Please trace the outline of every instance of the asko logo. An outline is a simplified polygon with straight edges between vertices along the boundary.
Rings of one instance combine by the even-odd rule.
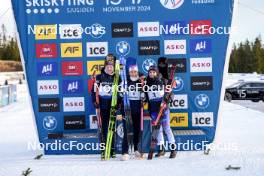
[[[63,94],[74,94],[83,93],[83,81],[81,80],[63,80],[63,84],[62,82],[63,88]]]
[[[185,55],[186,53],[186,40],[165,40],[164,43],[164,47],[165,55],[176,55],[180,54]]]
[[[160,0],[160,2],[165,8],[170,9],[176,9],[182,6],[184,2],[184,0]]]
[[[188,113],[171,113],[170,116],[170,126],[173,127],[188,127],[189,123],[188,125]]]
[[[82,43],[61,43],[61,57],[82,57]]]
[[[213,112],[204,112],[200,113],[192,113],[192,126],[209,127],[213,127],[214,125],[214,121]]]
[[[107,56],[108,52],[108,42],[88,42],[87,45],[87,57],[103,57]]]
[[[88,61],[87,64],[87,74],[89,75],[93,75],[94,73],[95,72],[96,72],[96,76],[97,75],[101,73],[101,70],[104,66],[104,60],[99,60],[97,61]]]
[[[82,61],[78,61],[74,62],[62,62],[62,75],[65,76],[81,76],[83,73],[83,65]]]
[[[160,26],[159,22],[138,22],[138,37],[150,37],[159,36],[160,34]]]
[[[212,58],[208,57],[210,58],[192,58],[190,59],[190,63],[191,69],[190,67],[191,72],[212,72]]]
[[[35,28],[35,39],[38,40],[46,40],[57,39],[57,25],[36,25]]]
[[[133,23],[112,23],[112,37],[114,38],[118,38],[133,37]]]
[[[186,95],[182,95],[176,94],[178,95],[174,95],[170,103],[170,108],[173,109],[188,109],[188,96]]]
[[[211,53],[212,51],[212,44],[211,39],[193,39],[195,40],[190,40],[190,50],[192,54],[204,54]]]
[[[211,33],[210,34],[210,29],[212,26],[212,21],[210,20],[194,20],[190,22],[190,31],[191,35],[210,35]]]
[[[64,112],[81,112],[85,111],[85,106],[84,97],[70,97],[66,98],[63,98],[63,106]]]
[[[46,62],[42,63],[37,63],[37,72],[38,76],[57,76],[58,72],[58,64],[54,62]]]
[[[57,48],[56,44],[36,44],[36,57],[39,58],[56,58],[57,56]]]
[[[58,80],[39,80],[37,83],[38,91],[38,95],[54,95],[59,94],[59,87]]]
[[[60,28],[60,38],[63,39],[81,39],[82,37],[82,28],[81,24],[61,24],[59,28]]]
[[[38,101],[39,112],[59,112],[60,110],[60,102],[59,98],[40,98]]]
[[[64,129],[67,130],[76,130],[85,129],[86,127],[86,120],[84,115],[80,115],[78,116],[64,116]]]

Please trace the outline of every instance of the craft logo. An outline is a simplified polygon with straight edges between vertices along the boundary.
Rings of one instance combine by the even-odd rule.
[[[56,44],[36,44],[36,57],[39,58],[56,58],[57,56],[57,48]]]
[[[190,31],[191,35],[208,35],[212,34],[210,32],[210,30],[212,26],[212,21],[210,20],[193,20],[195,21],[191,21],[190,24]]]
[[[139,55],[160,55],[160,41],[156,40],[152,40],[148,41],[139,41],[138,44],[138,49]]]
[[[38,82],[37,80],[38,91],[38,95],[55,95],[59,94],[59,87],[58,80],[39,80]]]
[[[186,40],[165,40],[164,43],[164,47],[165,55],[175,55],[180,54],[185,55],[186,53]]]
[[[197,127],[195,126],[206,127],[213,127],[214,125],[214,121],[213,112],[204,112],[200,113],[192,113],[192,126]]]
[[[131,37],[135,36],[133,34],[133,23],[112,23],[112,37],[115,38],[122,38]]]
[[[58,72],[58,64],[54,62],[45,62],[43,63],[37,63],[37,75],[41,77],[44,76],[57,76]]]
[[[82,61],[78,61],[74,62],[62,62],[62,75],[65,76],[81,76],[83,73],[83,65]]]
[[[130,52],[130,45],[129,43],[125,41],[120,41],[122,42],[118,42],[116,46],[116,53],[120,56],[127,56]]]
[[[67,58],[70,57],[82,57],[82,43],[61,43],[61,57]]]
[[[138,22],[138,37],[152,37],[159,36],[160,34],[160,27],[159,22]]]
[[[143,62],[142,67],[142,68],[145,73],[148,73],[149,68],[154,65],[156,66],[158,64],[152,59],[147,59]]]
[[[35,34],[35,39],[38,40],[46,40],[57,39],[57,25],[38,25],[34,26],[35,32],[34,30]]]
[[[176,9],[182,6],[184,2],[184,0],[160,0],[160,2],[165,8],[170,9]]]
[[[76,116],[64,116],[64,129],[67,130],[78,130],[85,129],[86,127],[86,120],[84,115],[78,115],[80,116],[74,115]]]
[[[105,27],[100,24],[96,23],[90,26],[91,27],[86,27],[85,29],[85,33],[91,36],[96,39],[100,38],[104,35],[106,34],[106,27]]]
[[[81,39],[82,37],[82,28],[81,24],[63,24],[59,26],[60,30],[60,38],[63,39]]]
[[[212,58],[190,58],[190,63],[191,69],[190,67],[191,72],[212,72]]]
[[[210,102],[210,99],[208,95],[204,94],[200,94],[196,96],[194,100],[196,107],[200,109],[205,109],[209,106]]]
[[[63,94],[78,94],[83,93],[83,84],[82,80],[63,80],[62,87],[63,85]]]
[[[190,40],[190,52],[193,54],[207,54],[212,52],[212,46],[211,39],[192,39],[194,40]]]
[[[172,21],[170,22],[166,22],[162,25],[160,25],[160,34],[163,35],[181,35],[185,34],[184,31],[184,30],[187,26],[186,22],[184,21]]]
[[[188,127],[189,123],[188,125],[188,113],[170,113],[170,126],[173,127]]]
[[[173,109],[188,109],[188,97],[185,93],[185,95],[176,94],[178,95],[174,95],[170,103],[170,108]]]
[[[184,87],[184,82],[182,78],[180,77],[175,77],[176,85],[177,86],[173,89],[173,93],[174,92],[182,91]]]
[[[68,98],[63,98],[63,106],[64,112],[84,112],[85,110],[85,106],[84,97],[66,97]]]
[[[87,45],[87,57],[103,57],[107,56],[108,52],[108,42],[88,42]]]
[[[187,63],[185,58],[180,58],[175,59],[170,59],[170,64],[175,65],[176,67],[176,68],[175,72],[178,73],[186,73],[187,71]]]
[[[88,61],[87,64],[87,69],[88,75],[92,75],[95,73],[93,72],[97,72],[95,74],[97,75],[101,73],[101,71],[104,66],[104,60],[100,60],[98,61]]]
[[[43,125],[44,129],[51,131],[52,130],[56,129],[57,125],[57,121],[55,117],[51,116],[48,116],[44,117],[43,121]]]
[[[60,110],[60,102],[59,98],[39,98],[38,102],[39,112],[59,112]]]
[[[194,91],[198,91],[213,90],[213,77],[211,76],[200,76],[196,77],[191,77],[191,90]]]

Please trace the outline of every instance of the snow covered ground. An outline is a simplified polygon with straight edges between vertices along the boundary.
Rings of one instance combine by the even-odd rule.
[[[209,155],[204,155],[203,152],[179,152],[176,159],[170,160],[166,157],[150,161],[144,160],[131,160],[126,162],[122,162],[117,159],[104,162],[100,161],[98,156],[45,156],[40,160],[33,160],[35,156],[41,153],[41,151],[31,151],[27,149],[28,142],[36,142],[37,138],[33,123],[27,92],[25,90],[25,85],[21,85],[18,90],[19,97],[18,102],[0,109],[0,176],[18,176],[29,167],[34,171],[29,175],[36,176],[80,176],[84,175],[91,176],[109,176],[113,175],[117,176],[122,175],[130,176],[143,175],[149,175],[153,176],[158,175],[177,175],[181,176],[186,175],[205,176],[209,175],[220,176],[262,176],[264,172],[264,114],[235,104],[225,102],[223,105],[223,111],[221,115],[216,142],[215,143],[216,149],[211,151]],[[227,165],[240,166],[241,170],[226,170]]]

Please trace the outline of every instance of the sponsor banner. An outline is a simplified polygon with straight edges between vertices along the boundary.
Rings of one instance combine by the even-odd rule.
[[[202,91],[213,90],[213,77],[211,76],[194,76],[196,77],[191,77],[191,90],[194,91]]]
[[[85,110],[85,106],[84,97],[64,97],[63,100],[63,111],[66,112],[84,112]]]
[[[57,80],[39,80],[38,82],[37,80],[38,94],[39,95],[55,95],[59,94],[59,81]]]
[[[212,43],[211,39],[194,39],[190,40],[190,50],[191,54],[208,54],[212,52]]]
[[[173,97],[170,103],[170,109],[188,109],[188,95],[187,95],[175,94],[177,95],[173,95]]]
[[[190,23],[190,31],[191,35],[210,35],[211,33],[210,34],[210,29],[212,26],[212,21],[210,20],[192,20]]]
[[[37,63],[37,74],[39,77],[52,76],[57,76],[58,74],[58,64],[55,62],[40,62],[42,63]]]
[[[186,53],[186,40],[165,40],[164,43],[164,47],[165,55],[185,55]]]
[[[44,116],[43,123],[43,128],[46,130],[51,131],[56,129],[58,124],[56,117],[52,116],[46,116],[45,118]]]
[[[38,104],[39,112],[60,112],[60,99],[58,98],[39,98],[38,100]]]
[[[86,128],[86,122],[85,115],[76,115],[72,116],[64,116],[64,129],[67,130],[81,130]]]
[[[108,42],[88,42],[86,46],[87,46],[87,57],[103,57],[107,56],[108,52]]]
[[[188,27],[186,22],[184,21],[170,21],[166,22],[162,25],[160,27],[160,34],[165,36],[176,35],[182,35],[187,34],[188,30],[187,32],[185,31],[187,28]]]
[[[171,59],[169,60],[169,64],[172,64],[176,66],[176,68],[175,72],[178,73],[186,73],[187,71],[187,62],[185,58],[174,58],[176,59]]]
[[[82,32],[83,32],[81,24],[61,24],[59,28],[60,28],[60,39],[81,39],[82,37]]]
[[[39,58],[57,58],[58,54],[57,53],[57,46],[54,42],[53,44],[36,44],[36,57]]]
[[[160,26],[159,22],[138,22],[138,37],[156,37],[160,35]]]
[[[204,127],[213,127],[214,125],[214,119],[213,112],[193,112],[192,115],[192,126],[197,127],[195,126]]]
[[[134,36],[133,31],[134,33],[134,30],[133,23],[112,23],[112,37],[115,38],[129,38]]]
[[[61,43],[61,57],[64,58],[80,57],[84,56],[83,55],[82,50],[82,43]]]
[[[78,94],[83,93],[84,88],[82,87],[84,87],[83,82],[82,80],[63,80],[62,85],[63,90],[63,94]]]
[[[36,25],[35,28],[35,39],[38,40],[48,40],[57,39],[57,25]]]
[[[93,75],[94,73],[95,72],[96,72],[96,76],[97,75],[101,73],[101,70],[104,66],[104,62],[106,61],[102,60],[98,60],[100,61],[88,61],[87,64],[87,74],[89,75]]]
[[[156,40],[153,40],[149,41],[139,41],[138,44],[138,49],[139,55],[160,55],[160,41]]]
[[[210,72],[214,71],[212,69],[213,67],[212,62],[212,58],[190,58],[190,68],[191,66],[190,71],[193,72]]]
[[[81,61],[63,61],[62,64],[62,75],[65,76],[81,76],[83,73],[83,62]]]
[[[173,127],[187,127],[189,126],[188,121],[188,113],[171,113],[170,116],[170,126]]]

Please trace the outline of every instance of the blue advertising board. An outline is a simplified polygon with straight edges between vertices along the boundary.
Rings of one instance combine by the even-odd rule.
[[[169,58],[171,62],[177,63],[176,73],[175,77],[177,84],[173,91],[175,95],[171,103],[171,126],[174,132],[177,143],[190,142],[194,144],[203,142],[207,144],[213,142],[215,135],[219,113],[224,68],[227,63],[226,59],[230,29],[232,21],[234,4],[233,0],[123,0],[11,0],[21,46],[21,52],[27,77],[34,115],[40,142],[45,144],[55,142],[62,145],[73,141],[77,143],[94,143],[94,150],[73,148],[71,150],[46,148],[45,154],[87,154],[98,153],[98,139],[96,135],[96,121],[95,110],[91,102],[91,96],[89,90],[92,75],[96,70],[99,74],[104,58],[109,53],[115,54],[117,58],[121,55],[136,58],[141,72],[145,74],[150,66],[157,63],[158,58],[163,56]],[[149,142],[149,127],[145,127],[144,144]],[[144,150],[148,151],[148,145],[144,145]],[[149,126],[149,122],[145,121],[145,126]],[[184,151],[183,147],[177,148]],[[201,148],[187,150],[197,150]]]

